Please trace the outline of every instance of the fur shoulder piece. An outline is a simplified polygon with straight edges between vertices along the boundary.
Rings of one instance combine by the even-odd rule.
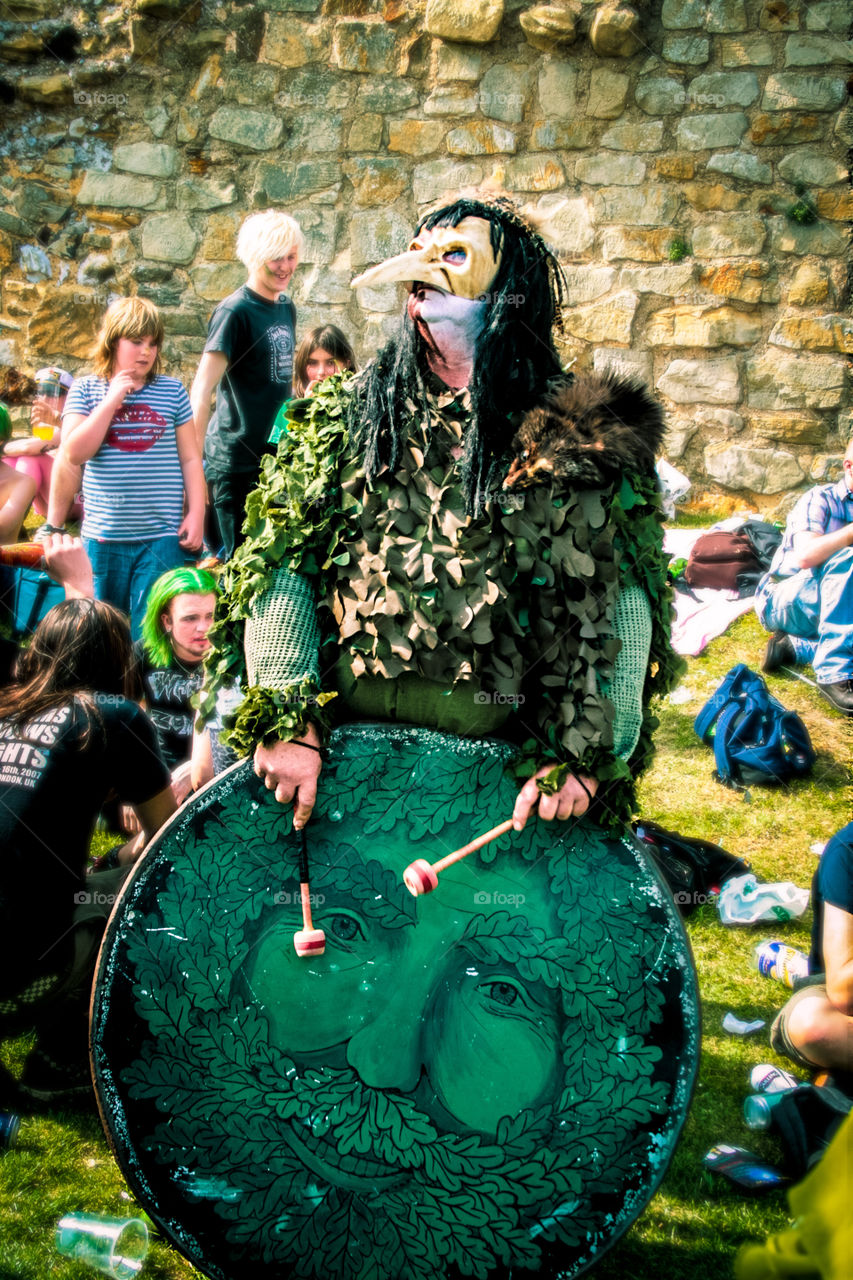
[[[514,458],[502,485],[506,489],[523,489],[539,483],[554,483],[557,487],[564,481],[575,486],[602,487],[619,479],[626,472],[651,475],[662,443],[664,428],[663,408],[640,382],[611,373],[579,375],[576,379],[549,390],[542,402],[526,414],[513,440]]]

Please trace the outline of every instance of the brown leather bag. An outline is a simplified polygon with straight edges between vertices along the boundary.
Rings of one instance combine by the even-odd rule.
[[[756,582],[763,570],[748,537],[741,533],[731,532],[707,532],[697,539],[690,553],[685,571],[685,578],[689,586],[734,590],[740,590],[748,581]]]

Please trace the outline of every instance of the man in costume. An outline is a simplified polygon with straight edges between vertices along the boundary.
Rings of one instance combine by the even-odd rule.
[[[275,458],[265,459],[260,487],[248,501],[246,537],[225,574],[227,608],[214,633],[213,688],[239,675],[247,689],[229,736],[282,803],[293,802],[295,827],[305,826],[314,804],[325,738],[333,719],[400,721],[473,736],[498,734],[519,743],[518,775],[525,778],[512,817],[520,830],[535,806],[545,820],[592,812],[605,825],[626,820],[632,809],[634,776],[648,759],[653,721],[647,710],[650,694],[667,689],[674,675],[654,458],[663,431],[659,408],[640,387],[611,377],[566,376],[551,338],[562,298],[562,271],[542,239],[504,198],[462,198],[435,209],[422,220],[408,251],[362,274],[353,286],[402,281],[410,288],[401,330],[361,375],[330,379],[291,411],[290,429]],[[245,623],[245,671],[237,634]]]

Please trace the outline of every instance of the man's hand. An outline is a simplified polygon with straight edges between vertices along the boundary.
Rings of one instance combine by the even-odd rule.
[[[322,758],[318,751],[321,745],[319,736],[313,725],[309,725],[301,740],[311,745],[300,745],[300,740],[285,742],[279,741],[268,747],[259,744],[254,753],[254,771],[269,790],[274,790],[276,800],[283,804],[294,801],[294,829],[298,830],[304,827],[311,815],[316,800],[317,782],[322,766]]]
[[[45,566],[49,575],[65,587],[66,599],[94,597],[94,584],[92,566],[81,539],[67,534],[54,534],[46,537],[43,542]]]
[[[564,820],[570,817],[578,817],[585,813],[598,788],[598,780],[584,775],[574,776],[570,774],[559,791],[551,795],[544,794],[538,789],[537,780],[553,770],[553,765],[546,765],[539,769],[522,787],[517,798],[512,817],[514,830],[522,830],[538,802],[538,812],[541,819],[548,821],[558,818]]]

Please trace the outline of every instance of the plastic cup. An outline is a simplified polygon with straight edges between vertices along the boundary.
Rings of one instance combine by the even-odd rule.
[[[87,1263],[114,1280],[133,1280],[141,1271],[148,1248],[148,1232],[144,1221],[135,1218],[113,1219],[85,1213],[71,1213],[60,1219],[56,1229],[56,1246],[59,1252],[69,1258]]]
[[[54,434],[56,427],[42,421],[32,425],[32,434],[36,437],[43,440],[51,440]]]

